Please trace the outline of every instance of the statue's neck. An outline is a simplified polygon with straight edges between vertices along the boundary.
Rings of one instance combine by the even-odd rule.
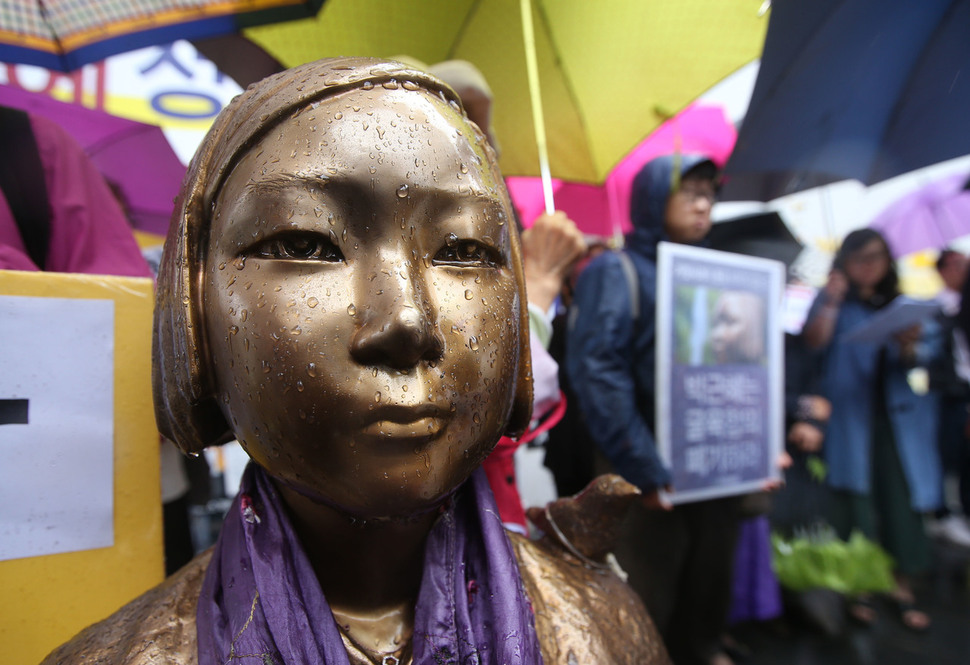
[[[384,651],[404,637],[409,641],[413,626],[414,608],[421,582],[427,536],[437,517],[437,510],[411,521],[379,521],[356,523],[332,507],[314,501],[278,483],[280,494],[288,508],[294,526],[317,577],[326,599],[340,627],[347,629],[352,640],[366,647]]]

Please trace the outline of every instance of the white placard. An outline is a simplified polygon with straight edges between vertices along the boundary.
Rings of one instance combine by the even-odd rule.
[[[0,560],[37,556],[113,546],[113,522],[114,302],[110,300],[68,299],[40,297],[0,296],[0,511]]]

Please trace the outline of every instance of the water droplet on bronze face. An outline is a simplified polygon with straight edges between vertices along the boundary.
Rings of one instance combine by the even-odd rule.
[[[475,424],[480,424],[481,422],[481,416],[476,412],[475,414],[474,412],[472,419]]]
[[[473,292],[471,290],[467,290],[464,292],[464,296],[466,300],[472,300],[474,296]]]
[[[238,326],[234,325],[231,325],[228,330],[229,334],[233,335],[237,334],[239,330]]]
[[[307,366],[306,370],[308,375],[311,377],[318,377],[318,370],[316,364],[311,362]]]
[[[473,336],[469,338],[469,348],[473,351],[477,351],[480,347],[477,337]]]
[[[404,184],[399,187],[396,191],[397,196],[400,198],[406,198],[408,195],[408,185]]]
[[[314,297],[310,297],[307,301],[307,305],[311,308],[315,308],[319,304],[319,300],[318,299]]]
[[[343,115],[341,111],[340,113],[339,111],[334,114],[334,118],[338,120],[342,119]]]
[[[304,390],[304,385],[302,381],[301,380],[297,380],[296,385],[296,387],[299,392],[303,392]]]
[[[374,398],[374,401],[378,403],[381,401],[382,395],[380,391],[376,391]]]
[[[351,304],[347,307],[347,311],[350,316],[355,316],[356,312],[356,307],[352,304]]]

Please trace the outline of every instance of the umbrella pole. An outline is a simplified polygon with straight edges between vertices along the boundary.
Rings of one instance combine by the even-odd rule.
[[[555,210],[548,156],[542,104],[540,91],[534,32],[532,18],[531,0],[521,0],[520,3],[527,71],[534,128],[537,146],[541,179],[546,213],[551,215]]]

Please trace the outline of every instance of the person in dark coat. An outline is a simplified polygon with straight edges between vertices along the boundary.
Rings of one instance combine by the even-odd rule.
[[[737,501],[732,497],[671,506],[662,493],[676,490],[655,446],[654,434],[657,243],[663,241],[695,245],[703,244],[711,225],[710,213],[715,196],[716,166],[702,155],[666,155],[648,162],[634,179],[631,203],[632,232],[624,250],[636,271],[636,288],[631,290],[619,252],[606,252],[590,263],[578,280],[566,355],[569,376],[588,429],[611,468],[641,489],[644,498],[628,520],[626,532],[616,552],[619,563],[629,574],[629,583],[640,593],[660,631],[673,661],[678,665],[717,665],[731,662],[719,644],[730,602],[733,558],[738,527]],[[635,290],[638,308],[631,306]]]

